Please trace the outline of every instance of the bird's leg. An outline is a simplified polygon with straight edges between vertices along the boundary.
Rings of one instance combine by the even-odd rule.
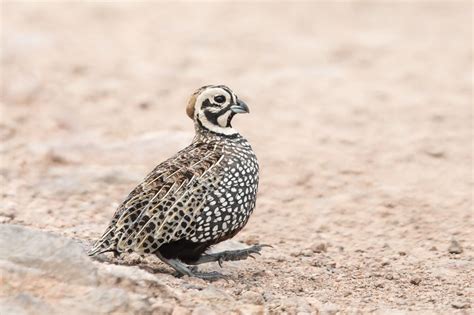
[[[254,245],[248,248],[239,250],[233,250],[218,252],[219,253],[206,254],[200,257],[197,261],[191,264],[195,265],[212,262],[218,262],[222,268],[222,261],[233,261],[244,260],[250,257],[255,258],[251,255],[256,254],[260,255],[260,251],[261,251],[263,247],[272,247],[269,245]]]
[[[197,270],[193,270],[183,263],[177,259],[168,259],[164,258],[161,254],[157,253],[156,252],[157,257],[166,264],[171,267],[175,270],[181,275],[187,275],[187,276],[200,278],[206,280],[215,280],[223,278],[225,276],[217,272],[208,272],[210,273],[198,272]]]

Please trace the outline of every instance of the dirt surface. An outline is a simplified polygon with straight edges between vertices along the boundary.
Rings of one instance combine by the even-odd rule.
[[[472,313],[474,272],[472,146],[472,2],[449,1],[436,3],[278,3],[195,3],[102,4],[2,3],[1,191],[0,222],[35,227],[89,244],[102,233],[119,202],[155,165],[189,143],[193,136],[193,125],[184,112],[188,95],[203,84],[226,84],[250,105],[251,114],[237,117],[233,125],[250,141],[260,161],[261,177],[257,207],[246,228],[233,239],[247,244],[262,243],[274,245],[254,260],[224,264],[222,271],[230,278],[211,283],[196,279],[172,277],[171,270],[154,260],[155,277],[169,289],[182,295],[157,313],[193,314],[230,313],[356,313]],[[28,291],[30,286],[18,287],[15,292]],[[219,270],[218,264],[207,266],[207,270]],[[460,246],[450,246],[454,239]]]

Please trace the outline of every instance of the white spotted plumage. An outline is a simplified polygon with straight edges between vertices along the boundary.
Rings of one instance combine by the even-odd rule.
[[[194,243],[198,248],[197,255],[209,246],[233,236],[246,224],[255,206],[258,183],[258,162],[250,144],[231,126],[230,122],[236,113],[248,112],[248,107],[242,102],[226,86],[207,86],[200,89],[192,96],[187,109],[188,116],[194,119],[197,133],[191,145],[156,167],[130,194],[117,210],[111,222],[102,237],[98,240],[90,251],[91,256],[105,251],[122,252],[155,253],[171,256],[170,252],[179,259],[188,259]],[[181,249],[177,246],[168,250],[168,246],[185,241],[188,247]]]

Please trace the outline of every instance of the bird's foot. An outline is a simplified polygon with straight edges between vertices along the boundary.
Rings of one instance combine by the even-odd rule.
[[[158,253],[156,255],[165,263],[171,267],[176,271],[175,276],[179,277],[184,276],[195,277],[211,281],[226,278],[224,275],[217,272],[199,272],[195,266],[188,266],[176,259],[167,259]]]
[[[223,261],[233,261],[244,260],[248,258],[248,257],[255,258],[253,255],[258,254],[256,255],[261,255],[261,250],[265,247],[271,247],[273,246],[263,244],[261,245],[257,244],[245,249],[237,250],[232,250],[215,253],[209,254],[202,256],[198,263],[202,263],[214,261],[217,261],[222,268]]]

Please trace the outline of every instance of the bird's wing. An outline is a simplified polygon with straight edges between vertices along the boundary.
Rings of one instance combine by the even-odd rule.
[[[145,179],[141,184],[134,189],[123,203],[117,210],[109,226],[103,236],[94,246],[89,253],[91,255],[107,251],[114,251],[118,252],[131,251],[148,253],[154,251],[162,244],[176,239],[193,229],[194,220],[195,216],[199,215],[205,201],[205,197],[209,190],[215,189],[220,179],[215,172],[220,166],[223,156],[222,147],[209,143],[194,144],[179,152],[173,157],[157,166]]]

